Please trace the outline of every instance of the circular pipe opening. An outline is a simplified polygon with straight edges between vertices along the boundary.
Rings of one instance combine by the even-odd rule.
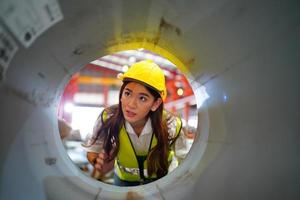
[[[123,188],[117,187],[120,193],[115,193],[116,186],[109,185],[92,179],[82,173],[70,160],[68,156],[63,156],[65,161],[66,166],[70,171],[71,173],[76,175],[87,185],[83,186],[80,182],[80,187],[87,188],[87,187],[96,188],[100,188],[97,195],[104,196],[108,195],[110,197],[118,198],[119,195],[124,196],[124,194],[128,195],[147,196],[151,196],[159,194],[163,196],[163,193],[175,183],[180,185],[181,184],[192,183],[191,179],[196,180],[202,169],[199,169],[200,161],[205,150],[209,131],[209,123],[208,114],[204,102],[209,97],[205,90],[205,87],[196,82],[187,67],[181,63],[179,59],[163,49],[157,46],[153,46],[152,44],[147,44],[139,45],[135,43],[124,45],[114,46],[108,49],[111,52],[115,52],[119,50],[125,50],[130,47],[139,47],[135,49],[147,49],[144,47],[148,47],[152,51],[161,55],[167,58],[179,68],[187,78],[193,91],[197,106],[196,110],[197,112],[197,122],[198,124],[196,132],[196,137],[191,149],[191,150],[180,166],[166,176],[154,182],[142,186]],[[62,154],[67,154],[61,143],[59,137],[56,137],[57,143],[57,147]],[[64,86],[68,81],[66,77],[59,91],[63,91]],[[69,180],[75,184],[79,182],[74,183],[73,179]]]

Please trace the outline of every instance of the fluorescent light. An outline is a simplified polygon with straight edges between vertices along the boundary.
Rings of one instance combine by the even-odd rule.
[[[132,57],[129,57],[129,62],[131,63],[135,63],[136,62],[136,58],[134,56],[130,56]]]
[[[177,94],[180,96],[182,96],[184,91],[183,90],[182,88],[178,88],[177,90]]]
[[[129,65],[125,65],[122,67],[122,71],[125,72],[127,71],[129,67],[127,66]]]

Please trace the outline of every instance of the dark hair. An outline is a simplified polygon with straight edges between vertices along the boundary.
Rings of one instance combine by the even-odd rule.
[[[148,167],[148,173],[150,177],[155,172],[158,178],[162,177],[168,173],[168,157],[170,149],[169,142],[168,131],[167,127],[166,120],[163,120],[163,103],[161,103],[159,107],[154,111],[150,111],[148,115],[150,118],[153,131],[157,139],[157,145],[151,149],[147,157]],[[125,81],[121,87],[119,95],[119,104],[108,108],[106,110],[109,116],[108,120],[102,121],[102,126],[98,131],[94,142],[99,138],[104,141],[104,148],[105,152],[109,155],[107,159],[110,161],[114,159],[117,155],[119,150],[120,141],[119,140],[119,134],[121,129],[124,124],[125,120],[123,114],[120,101],[122,96],[123,91],[125,87],[130,81]],[[144,85],[147,90],[153,95],[155,100],[161,98],[158,92],[152,88],[148,87]]]

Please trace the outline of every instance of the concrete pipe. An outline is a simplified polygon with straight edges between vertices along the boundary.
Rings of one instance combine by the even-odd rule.
[[[0,30],[1,38],[0,70],[1,74],[0,101],[1,119],[0,174],[0,199],[6,199],[187,199],[300,199],[299,123],[300,81],[300,72],[299,61],[300,43],[299,36],[300,6],[298,1],[245,1],[235,0],[213,1],[140,1],[136,0],[118,1],[72,0],[59,1],[54,0],[32,1],[2,0],[0,4],[1,18]],[[190,77],[196,95],[200,85],[204,85],[210,97],[203,105],[198,107],[198,135],[187,158],[174,172],[155,182],[142,186],[123,188],[98,182],[82,174],[68,158],[59,138],[56,114],[60,96],[63,88],[73,73],[89,62],[107,54],[133,48],[145,48],[166,55]]]

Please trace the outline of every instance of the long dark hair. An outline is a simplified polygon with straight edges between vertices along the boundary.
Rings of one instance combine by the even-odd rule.
[[[155,172],[158,178],[162,177],[168,173],[168,157],[170,149],[170,141],[168,135],[168,131],[167,127],[166,120],[163,120],[163,103],[161,103],[159,107],[154,111],[150,111],[148,115],[150,118],[153,131],[157,139],[157,145],[151,149],[147,157],[148,167],[148,173],[151,177]],[[107,161],[111,161],[117,156],[119,149],[120,142],[119,139],[119,134],[121,129],[125,122],[120,101],[125,87],[130,81],[125,81],[121,87],[119,95],[119,104],[108,108],[106,110],[109,116],[107,120],[102,121],[102,125],[98,131],[94,143],[98,138],[104,142],[104,150],[108,155]],[[150,87],[144,85],[147,90],[154,96],[154,100],[161,98],[158,92],[154,89]]]

